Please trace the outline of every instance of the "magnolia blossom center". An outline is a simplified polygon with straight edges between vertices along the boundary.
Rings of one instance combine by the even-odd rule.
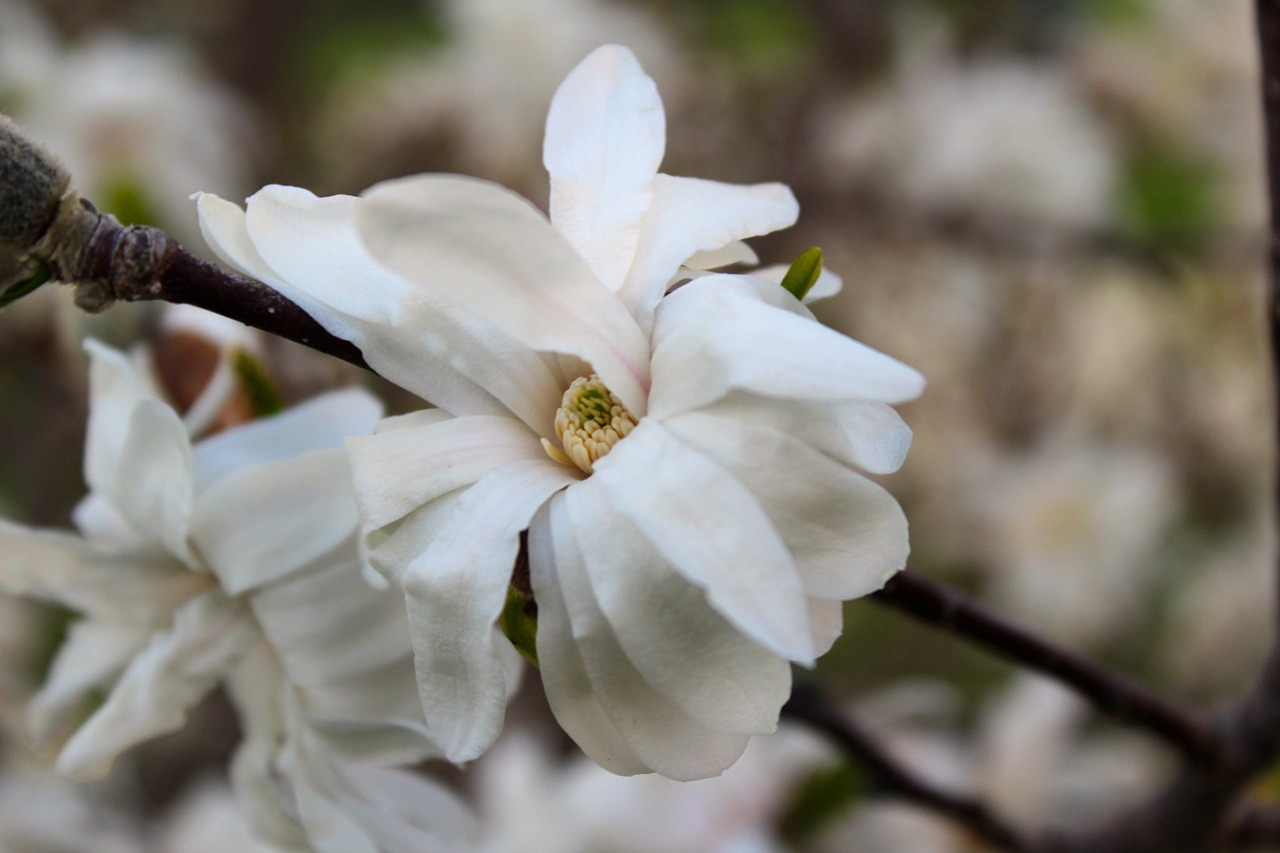
[[[566,464],[573,464],[588,474],[592,472],[594,463],[606,454],[637,425],[635,418],[622,402],[602,383],[596,374],[575,379],[565,392],[555,417],[555,432],[560,437],[561,449],[545,439],[541,443],[552,458]]]

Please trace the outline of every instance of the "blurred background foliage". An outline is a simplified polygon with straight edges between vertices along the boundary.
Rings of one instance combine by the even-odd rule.
[[[1245,0],[453,0],[175,0],[0,0],[0,107],[67,161],[84,193],[125,221],[160,224],[203,253],[188,194],[205,189],[237,200],[268,182],[353,194],[377,180],[422,171],[462,172],[501,181],[546,205],[540,129],[557,81],[596,44],[617,40],[634,47],[668,104],[668,172],[739,182],[786,181],[798,193],[800,225],[755,243],[764,263],[785,262],[817,244],[845,289],[818,310],[822,320],[921,369],[931,382],[923,399],[902,408],[917,437],[904,470],[885,479],[911,519],[914,568],[956,583],[1034,627],[1203,708],[1239,690],[1256,671],[1270,638],[1268,487],[1274,446],[1260,313],[1265,240],[1261,136],[1250,4]],[[846,607],[846,635],[810,676],[866,710],[879,731],[930,776],[987,793],[1018,820],[1076,821],[1159,782],[1169,756],[1145,739],[1101,725],[1061,695],[958,643],[864,601]],[[75,315],[67,293],[40,293],[0,317],[0,511],[23,521],[61,525],[79,495],[85,374],[78,341],[89,333],[120,344],[148,339],[157,309],[122,305],[95,319]],[[914,811],[858,800],[859,775],[826,758],[804,784],[773,796],[771,843],[812,849],[965,850],[965,838]],[[8,601],[2,718],[9,729],[61,622]],[[136,771],[166,780],[161,786],[129,782],[131,807],[157,808],[208,758],[198,731],[140,756]],[[295,401],[333,382],[369,381],[285,344],[268,351],[286,398]]]

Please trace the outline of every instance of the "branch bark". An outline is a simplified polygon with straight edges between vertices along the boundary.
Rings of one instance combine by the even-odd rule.
[[[837,709],[824,694],[812,686],[796,684],[790,699],[782,709],[783,716],[808,724],[831,738],[848,759],[870,771],[877,792],[889,796],[895,796],[953,819],[979,839],[1011,853],[1030,853],[1034,848],[1026,837],[981,801],[945,790],[920,777],[895,758],[848,714]]]

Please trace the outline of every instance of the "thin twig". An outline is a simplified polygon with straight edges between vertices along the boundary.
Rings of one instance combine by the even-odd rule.
[[[898,797],[951,818],[981,839],[1011,853],[1022,853],[1033,850],[1026,838],[981,801],[944,790],[921,778],[891,755],[878,741],[847,714],[840,711],[813,685],[796,685],[791,697],[782,710],[783,716],[804,722],[831,737],[846,757],[870,771],[873,785],[879,793]]]
[[[1121,722],[1145,728],[1177,747],[1196,762],[1212,762],[1220,749],[1211,727],[1127,678],[1081,656],[1057,646],[998,615],[956,590],[907,568],[894,577],[872,599],[930,625],[958,635],[1015,664],[1049,675],[1075,689],[1101,712]]]

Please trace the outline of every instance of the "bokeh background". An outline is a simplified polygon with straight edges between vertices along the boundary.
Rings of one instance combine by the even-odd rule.
[[[82,193],[127,222],[159,224],[205,255],[189,194],[202,189],[238,200],[265,183],[297,184],[321,193],[354,193],[381,179],[430,170],[497,179],[545,206],[541,127],[558,80],[597,44],[617,41],[633,47],[665,98],[669,139],[664,172],[739,182],[786,181],[802,203],[799,226],[754,242],[764,263],[783,263],[816,244],[846,286],[817,312],[824,321],[919,368],[931,381],[924,398],[901,409],[917,436],[904,470],[884,479],[911,519],[914,568],[954,583],[1066,645],[1108,661],[1196,708],[1210,708],[1247,685],[1270,643],[1272,407],[1261,317],[1265,223],[1257,63],[1249,0],[438,0],[124,0],[0,1],[0,108],[67,162]],[[468,775],[437,769],[473,797],[490,851],[970,851],[982,849],[944,821],[876,798],[861,776],[816,739],[795,730],[759,743],[723,780],[685,785],[600,775],[567,750],[536,695],[524,695],[513,712],[510,735]],[[1173,757],[1148,738],[1103,724],[1066,693],[869,602],[847,605],[846,635],[810,677],[850,704],[921,774],[988,797],[1021,825],[1075,825],[1159,784]],[[23,738],[22,707],[71,616],[0,598],[0,851],[248,850],[220,771],[237,735],[225,706],[213,698],[182,733],[140,750],[100,787],[59,782]],[[0,515],[30,523],[62,526],[81,493],[86,334],[124,345],[155,340],[158,306],[118,306],[93,319],[75,313],[68,294],[48,287],[0,314]],[[289,399],[369,378],[288,344],[264,342],[266,358]],[[377,384],[395,409],[414,403]],[[1280,800],[1280,780],[1256,794]]]

